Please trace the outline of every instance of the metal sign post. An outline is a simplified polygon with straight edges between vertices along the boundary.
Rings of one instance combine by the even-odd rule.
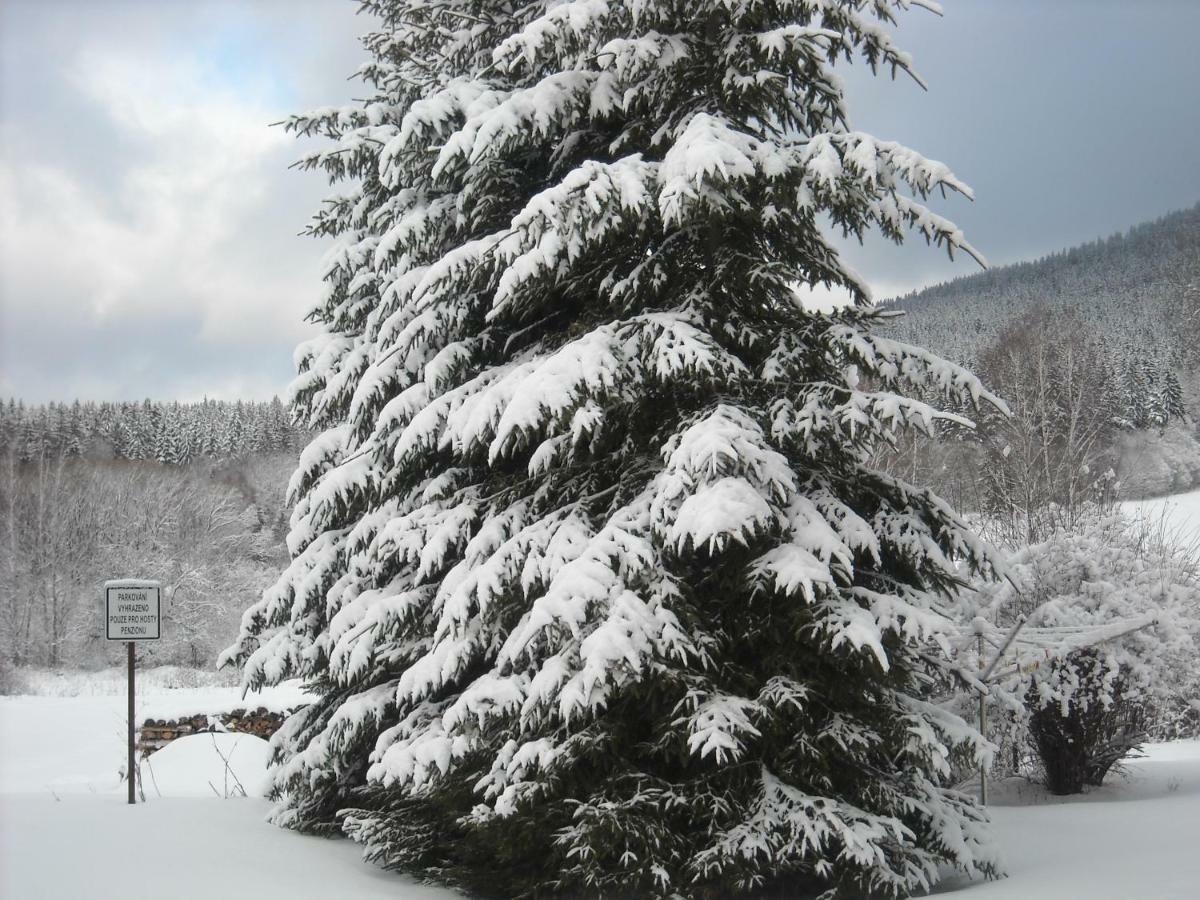
[[[161,584],[156,581],[123,579],[106,582],[104,586],[106,630],[106,640],[126,642],[127,652],[128,705],[127,710],[127,760],[128,804],[136,803],[135,788],[136,758],[135,747],[135,643],[143,641],[159,640],[161,633]]]
[[[134,774],[136,770],[135,701],[135,641],[126,642],[127,652],[127,761],[128,804],[136,804]]]

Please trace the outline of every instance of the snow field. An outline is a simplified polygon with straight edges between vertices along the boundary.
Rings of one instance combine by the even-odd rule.
[[[126,741],[126,701],[124,685],[99,679],[90,686],[105,693],[79,695],[74,689],[76,676],[68,676],[57,686],[68,696],[21,696],[0,698],[0,793],[53,791],[57,793],[81,791],[96,792],[111,790],[119,781],[124,764]],[[151,678],[149,684],[139,687],[135,710],[138,718],[170,719],[193,714],[213,714],[241,707],[281,710],[304,703],[305,693],[296,681],[242,698],[240,690],[232,687],[169,689],[156,686]]]
[[[125,900],[134,886],[153,886],[153,893],[184,900],[253,896],[259,900],[324,900],[330,896],[352,896],[359,900],[446,900],[456,894],[424,886],[361,862],[360,848],[348,841],[313,838],[276,828],[265,821],[271,804],[260,798],[266,787],[267,742],[248,734],[203,734],[177,740],[142,763],[147,802],[129,808],[120,774],[126,751],[125,696],[112,694],[93,696],[28,696],[0,698],[0,896],[6,900]],[[233,689],[201,688],[151,694],[138,708],[218,709],[240,695]],[[225,779],[225,759],[249,798],[239,796],[233,778]],[[292,699],[284,692],[267,700]]]
[[[146,777],[147,803],[128,808],[118,773],[124,757],[124,697],[0,697],[0,897],[22,900],[77,898],[104,900],[128,897],[130,884],[170,885],[170,896],[183,900],[230,896],[303,900],[349,895],[362,900],[450,900],[456,893],[415,883],[361,862],[358,847],[349,841],[312,838],[277,828],[264,821],[270,804],[258,798],[217,799],[210,782],[222,791],[224,763],[212,748],[220,747],[250,795],[261,791],[266,743],[247,735],[199,735],[179,741],[149,758],[157,787]],[[1146,757],[1129,763],[1125,773],[1081,798],[1056,798],[1018,778],[993,786],[992,824],[1010,876],[1002,881],[971,884],[953,877],[936,892],[972,900],[1195,900],[1200,872],[1200,740],[1149,746]],[[176,691],[171,705],[216,699],[210,689]]]
[[[71,697],[109,695],[125,695],[127,674],[125,664],[95,671],[42,669],[21,667],[15,674],[21,688],[15,693],[42,696]],[[139,666],[136,675],[136,687],[139,698],[155,696],[173,696],[182,689],[218,688],[233,689],[240,683],[239,673],[229,669],[212,671],[168,665],[146,668]]]
[[[1144,521],[1156,527],[1160,525],[1173,540],[1186,548],[1195,549],[1200,545],[1200,490],[1162,497],[1121,503],[1120,508],[1124,514],[1139,521]]]
[[[1067,798],[1054,797],[1021,779],[1011,779],[993,788],[992,820],[994,832],[1002,849],[1009,877],[999,881],[967,885],[961,878],[950,878],[935,891],[969,900],[1193,900],[1200,895],[1200,740],[1147,746],[1145,758],[1128,762],[1124,774],[1110,777],[1105,785],[1084,795]]]
[[[252,897],[258,900],[327,900],[331,897],[352,897],[356,900],[447,900],[456,896],[448,891],[426,887],[361,862],[358,848],[348,841],[321,839],[279,829],[264,821],[270,803],[256,799],[169,798],[129,807],[119,795],[68,795],[57,801],[50,793],[0,795],[0,895],[8,900],[122,900],[142,894],[185,900]]]

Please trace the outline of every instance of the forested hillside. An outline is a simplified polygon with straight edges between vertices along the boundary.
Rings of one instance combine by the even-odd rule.
[[[985,422],[957,448],[919,443],[908,449],[905,465],[911,475],[921,468],[943,493],[971,509],[1011,509],[1014,495],[1024,493],[1021,531],[1029,528],[1028,512],[1052,497],[1060,510],[1068,497],[1113,493],[1129,498],[1187,490],[1200,483],[1200,448],[1195,425],[1200,406],[1200,209],[1200,204],[1118,234],[1027,262],[997,268],[935,286],[883,304],[899,314],[888,328],[889,335],[936,351],[971,368],[1008,401],[1014,416]]]
[[[1197,399],[1183,388],[1200,360],[1200,204],[1115,235],[1029,261],[996,268],[921,290],[886,304],[907,313],[894,324],[894,337],[930,348],[974,369],[1017,321],[1035,314],[1045,316],[1044,327],[1080,330],[1110,373],[1131,427],[1144,428],[1165,424],[1180,399],[1190,407]]]
[[[283,540],[287,524],[286,483],[307,433],[293,425],[282,403],[221,402],[92,404],[80,402],[29,407],[15,400],[0,404],[0,660],[20,666],[100,666],[118,649],[103,642],[97,603],[103,581],[122,576],[160,579],[165,586],[163,639],[140,650],[151,661],[210,667],[218,649],[231,639],[242,609],[254,600],[288,558]]]

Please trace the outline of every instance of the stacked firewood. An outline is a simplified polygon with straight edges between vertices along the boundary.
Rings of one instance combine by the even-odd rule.
[[[252,734],[268,740],[293,710],[279,713],[260,707],[256,709],[239,709],[217,714],[199,714],[170,720],[150,718],[145,719],[138,728],[137,749],[142,758],[148,756],[177,738],[192,734],[212,732],[232,732]]]

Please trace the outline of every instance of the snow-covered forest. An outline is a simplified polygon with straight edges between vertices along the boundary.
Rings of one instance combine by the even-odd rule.
[[[1155,419],[1155,400],[1165,392],[1169,374],[1195,373],[1200,358],[1200,204],[1089,243],[1057,250],[1039,259],[1002,266],[923,289],[883,305],[907,312],[893,327],[897,337],[926,346],[964,365],[976,365],[1014,322],[1036,311],[1051,317],[1067,315],[1073,327],[1085,326],[1110,372],[1126,393],[1129,420],[1140,423]]]
[[[166,584],[166,640],[146,648],[147,661],[211,668],[216,653],[234,634],[241,609],[262,591],[286,556],[286,481],[307,432],[295,427],[279,400],[269,403],[74,403],[27,407],[14,400],[0,406],[0,642],[5,666],[94,667],[114,658],[117,649],[103,641],[95,625],[96,598],[105,580],[135,572],[152,573]]]
[[[309,433],[293,424],[292,417],[278,397],[267,403],[204,400],[197,403],[164,402],[118,403],[75,402],[27,406],[16,398],[0,404],[0,440],[6,454],[13,454],[19,463],[43,458],[78,457],[157,461],[168,465],[183,466],[193,462],[214,462],[276,452],[294,456],[307,441]]]
[[[1014,499],[1024,508],[1070,508],[1083,499],[1155,496],[1190,490],[1200,483],[1200,442],[1196,425],[1200,404],[1200,340],[1200,210],[1199,206],[1130,229],[1127,233],[1056,252],[1036,261],[998,267],[882,304],[883,309],[900,314],[885,327],[885,334],[933,348],[967,367],[1008,402],[1010,415],[980,417],[974,429],[945,430],[936,441],[917,439],[898,448],[894,463],[911,477],[930,484],[961,507],[1012,520]]]

